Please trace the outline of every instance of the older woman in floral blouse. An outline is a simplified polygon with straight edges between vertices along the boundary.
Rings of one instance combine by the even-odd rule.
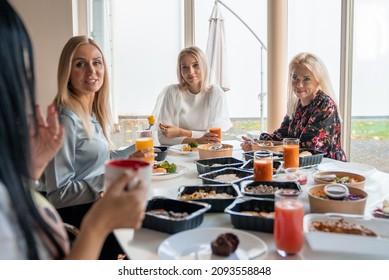
[[[306,150],[310,150],[316,153],[325,153],[326,157],[342,161],[347,161],[346,156],[341,147],[341,119],[339,115],[337,105],[335,101],[334,94],[327,70],[323,62],[316,55],[309,53],[300,53],[293,58],[289,65],[289,71],[287,113],[280,127],[271,134],[267,133],[263,133],[259,136],[261,140],[274,140],[279,141],[285,138],[296,138],[300,139],[300,148]],[[244,151],[251,150],[251,143],[248,138],[244,138],[245,142],[241,145]]]

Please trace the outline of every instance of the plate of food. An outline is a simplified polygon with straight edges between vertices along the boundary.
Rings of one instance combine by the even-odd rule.
[[[182,144],[174,145],[170,147],[170,151],[171,151],[178,154],[187,155],[198,155],[198,151],[197,146],[198,148],[198,143],[196,142],[191,142],[187,144]]]
[[[328,213],[326,214],[306,214],[304,217],[304,234],[307,241],[312,250],[337,252],[344,253],[358,254],[366,258],[383,258],[387,259],[389,256],[389,238],[388,234],[389,220],[378,219],[370,218],[358,215],[351,215],[335,213]]]
[[[163,162],[155,164],[154,163],[152,174],[152,179],[155,180],[162,180],[175,178],[184,174],[189,170],[189,168],[185,166],[179,165],[173,164],[175,163],[170,163],[167,161],[163,161]]]
[[[185,231],[172,235],[167,238],[159,245],[158,252],[159,257],[164,260],[170,260],[174,259],[189,260],[197,259],[204,260],[219,260],[238,259],[242,260],[257,259],[267,252],[268,249],[266,243],[258,237],[250,233],[236,229],[224,228],[198,228]]]

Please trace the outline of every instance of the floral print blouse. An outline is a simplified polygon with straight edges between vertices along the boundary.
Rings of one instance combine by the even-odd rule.
[[[266,133],[262,133],[260,137],[261,140],[271,140],[280,141],[284,138],[300,138],[300,148],[304,150],[309,150],[315,153],[326,153],[325,157],[347,162],[346,156],[341,147],[341,127],[340,120],[336,106],[333,100],[327,95],[323,91],[319,90],[313,100],[306,106],[302,106],[301,101],[299,101],[293,119],[286,115],[280,127],[271,134]]]

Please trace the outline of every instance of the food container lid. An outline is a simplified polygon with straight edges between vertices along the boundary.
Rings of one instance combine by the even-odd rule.
[[[347,196],[349,195],[349,190],[347,186],[343,184],[335,183],[333,184],[329,184],[324,187],[324,191],[328,197],[329,197],[333,199],[342,199]]]

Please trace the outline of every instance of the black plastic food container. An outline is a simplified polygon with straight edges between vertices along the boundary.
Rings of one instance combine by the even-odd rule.
[[[211,208],[211,205],[204,203],[189,201],[185,201],[173,199],[156,197],[148,201],[145,217],[143,221],[142,227],[151,229],[167,233],[175,233],[195,228],[201,224],[203,220],[204,214],[206,212]],[[186,212],[190,215],[184,218],[172,218],[146,213],[151,210],[155,210],[157,209],[163,209],[167,211],[172,211],[176,213],[181,213]]]
[[[230,215],[232,225],[236,228],[241,229],[273,233],[274,221],[274,217],[263,217],[255,216],[251,214],[247,213],[241,213],[244,211],[266,212],[269,213],[274,212],[274,199],[269,199],[247,198],[247,197],[243,199],[239,198],[226,208],[225,212]]]
[[[245,152],[243,154],[245,162],[246,161],[252,160],[254,157],[254,153],[258,151],[256,149],[255,151],[251,151]],[[283,153],[282,152],[270,151],[273,155],[273,159],[276,160],[282,159],[283,155]]]
[[[299,159],[299,167],[303,167],[307,166],[316,165],[321,163],[323,159],[324,153],[319,153],[315,154],[313,151],[300,149],[300,153],[304,151],[308,151],[313,154],[312,155],[306,156],[300,156]],[[245,161],[248,161],[253,159],[255,151],[251,151],[243,153]],[[281,152],[277,153],[273,153],[273,160],[276,161],[283,161],[283,154],[284,153]]]
[[[258,186],[263,185],[269,186],[274,188],[285,189],[292,189],[301,190],[300,184],[296,182],[287,182],[265,181],[261,181],[245,180],[240,182],[240,191],[242,195],[247,196],[251,196],[261,198],[274,198],[274,192],[272,193],[256,193],[255,194],[254,189],[258,188]]]
[[[321,163],[323,159],[324,153],[313,154],[315,153],[311,151],[312,155],[306,156],[300,156],[299,159],[299,167],[303,167],[307,166],[316,165]],[[302,151],[303,150],[299,151],[302,152]]]
[[[182,199],[181,197],[186,194],[186,195],[190,195],[201,190],[207,193],[214,190],[218,194],[225,193],[232,196],[231,198],[208,198],[192,199],[192,201],[203,202],[211,205],[211,209],[207,212],[224,212],[225,208],[231,204],[240,194],[239,190],[238,190],[237,186],[230,184],[224,184],[216,185],[211,185],[183,186],[179,187],[178,199]]]
[[[203,182],[203,184],[223,184],[228,183],[230,184],[237,183],[242,180],[246,179],[253,178],[253,172],[248,170],[238,168],[228,167],[220,170],[218,170],[198,175],[200,179],[201,178]],[[216,177],[220,175],[227,175],[229,174],[236,175],[237,179],[230,182],[217,180]]]
[[[213,158],[197,160],[195,161],[197,168],[199,174],[207,173],[213,171],[222,169],[228,167],[240,167],[243,165],[244,161],[237,159],[233,157],[220,157],[218,158]],[[212,166],[215,165],[217,166]]]

